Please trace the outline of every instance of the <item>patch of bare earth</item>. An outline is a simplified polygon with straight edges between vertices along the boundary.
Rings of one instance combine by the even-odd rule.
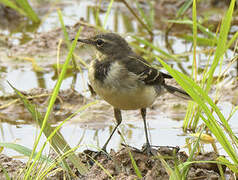
[[[0,154],[0,179],[3,180],[7,179],[6,173],[11,179],[17,178],[16,177],[20,179],[20,172],[22,172],[25,167],[25,163],[22,162],[18,160],[16,160],[3,154]]]
[[[116,152],[111,149],[109,156],[102,153],[96,158],[97,162],[90,167],[89,164],[90,159],[89,156],[93,157],[96,153],[87,149],[84,153],[80,153],[79,156],[83,159],[85,164],[88,165],[89,169],[88,173],[83,176],[77,173],[76,169],[71,166],[76,173],[78,177],[72,176],[72,179],[93,180],[107,180],[112,178],[119,180],[130,180],[139,179],[133,166],[132,161],[129,155],[129,150],[140,172],[143,179],[148,180],[160,179],[167,180],[172,175],[166,169],[166,163],[170,168],[174,169],[175,164],[179,165],[178,164],[186,161],[188,157],[186,153],[181,151],[176,147],[161,147],[153,149],[155,155],[148,156],[145,152],[131,147],[123,147],[120,151]],[[192,164],[189,168],[187,179],[192,180],[202,179],[203,180],[216,180],[220,179],[219,170],[217,164],[213,163],[200,163],[196,164]],[[26,164],[8,157],[4,155],[0,155],[0,178],[5,179],[4,169],[12,179],[18,177],[20,171],[22,171]],[[209,153],[196,155],[194,159],[195,160],[215,161],[218,156],[215,153],[211,152]],[[45,179],[62,179],[64,175],[64,171],[62,170],[60,171],[54,171],[57,173],[49,173],[50,175]],[[223,171],[226,171],[226,167],[223,165]],[[228,176],[228,174],[230,173],[226,172]]]
[[[186,153],[178,150],[177,147],[173,148],[169,147],[161,147],[157,149],[153,149],[156,155],[149,156],[144,152],[137,149],[126,147],[117,152],[111,151],[110,154],[110,158],[102,154],[97,159],[98,163],[104,167],[106,171],[101,168],[96,163],[92,166],[87,175],[82,178],[88,180],[94,180],[92,179],[102,180],[111,179],[107,172],[113,177],[118,180],[138,179],[138,177],[132,164],[132,161],[129,155],[129,151],[130,151],[142,176],[144,180],[165,179],[169,179],[170,175],[166,169],[162,161],[164,160],[169,166],[169,167],[173,169],[176,163],[181,163],[186,161],[188,157]],[[220,177],[218,168],[216,164],[208,163],[202,163],[198,164],[193,164],[189,169],[187,177],[189,179],[219,179]],[[198,155],[196,160],[208,160],[213,161],[219,156],[213,153],[202,154]]]

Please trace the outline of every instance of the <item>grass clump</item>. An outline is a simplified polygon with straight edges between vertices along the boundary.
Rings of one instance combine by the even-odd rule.
[[[0,3],[4,5],[13,9],[19,13],[24,16],[26,16],[30,19],[35,23],[39,23],[40,21],[39,17],[37,15],[30,5],[27,0],[14,0],[16,1],[8,0],[0,0]]]

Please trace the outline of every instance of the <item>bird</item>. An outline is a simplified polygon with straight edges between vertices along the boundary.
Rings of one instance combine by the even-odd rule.
[[[143,149],[148,154],[152,154],[152,148],[149,139],[146,118],[146,109],[152,105],[158,96],[163,95],[166,91],[170,93],[190,97],[185,91],[167,84],[165,83],[165,79],[172,79],[171,75],[161,72],[152,66],[142,57],[136,54],[132,49],[125,39],[116,33],[109,32],[107,33],[101,33],[88,38],[80,39],[76,40],[81,43],[87,44],[93,46],[97,51],[97,57],[91,61],[88,72],[89,76],[89,88],[91,92],[95,93],[103,99],[113,107],[115,120],[116,120],[116,125],[105,143],[101,149],[105,153],[107,146],[122,120],[121,110],[140,110],[143,121],[146,142]]]

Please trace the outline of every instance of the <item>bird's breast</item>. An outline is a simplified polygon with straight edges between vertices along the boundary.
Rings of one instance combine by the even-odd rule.
[[[89,77],[90,83],[96,93],[103,99],[116,108],[124,110],[133,110],[147,107],[152,105],[154,101],[158,94],[154,86],[145,85],[142,81],[139,80],[137,75],[128,71],[128,70],[118,62],[111,63],[107,70],[99,70],[106,75],[104,78],[100,78],[96,75],[97,71],[95,62],[92,62],[89,69]]]

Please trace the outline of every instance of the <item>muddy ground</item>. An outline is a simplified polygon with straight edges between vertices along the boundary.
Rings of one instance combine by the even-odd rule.
[[[171,175],[169,171],[165,168],[165,161],[172,169],[175,163],[185,162],[189,156],[177,147],[164,147],[154,148],[155,155],[149,156],[141,150],[126,146],[117,152],[110,150],[110,157],[103,154],[97,157],[97,161],[116,179],[139,179],[132,164],[129,155],[130,150],[143,178],[147,180],[160,179],[168,179]],[[44,33],[36,33],[32,39],[26,43],[15,45],[10,41],[3,41],[5,46],[0,53],[2,66],[22,67],[27,66],[25,61],[22,60],[22,56],[27,56],[41,59],[36,65],[43,67],[40,71],[44,72],[55,63],[47,59],[55,59],[57,52],[57,47],[59,42],[59,38],[63,38],[63,33],[60,27]],[[92,101],[93,97],[84,97],[73,89],[70,89],[60,92],[50,119],[53,124],[63,120],[74,112],[80,107]],[[1,122],[5,122],[16,125],[23,124],[30,124],[34,123],[30,114],[19,100],[17,96],[13,94],[6,94],[0,97],[0,116]],[[151,108],[153,110],[147,115],[152,119],[161,112],[168,113],[170,117],[174,119],[184,117],[186,111],[187,101],[182,101],[176,97],[168,94],[158,98]],[[89,116],[76,116],[73,120],[82,123],[92,124],[96,116],[99,121],[104,122],[111,118],[112,109],[106,102],[101,101],[93,107],[89,107],[85,112]],[[189,180],[206,179],[213,180],[220,179],[219,170],[216,163],[200,163],[191,165],[187,176]],[[25,163],[0,153],[0,179],[6,179],[5,170],[13,180],[23,172],[25,168]],[[88,156],[93,156],[94,152],[88,150],[78,155],[84,159],[84,163],[88,166],[89,172],[83,177],[74,170],[77,177],[72,175],[72,179],[110,179],[106,172],[95,163],[92,167],[88,164],[90,159]],[[37,105],[38,109],[41,113],[45,112],[49,97],[52,91],[48,89],[37,88],[23,93],[29,100]],[[173,0],[163,0],[156,6],[157,18],[162,16],[167,19],[174,18],[174,14],[181,6],[181,2]],[[228,101],[236,105],[238,98],[237,81],[234,80],[229,82],[229,86],[222,86],[222,91],[228,93],[220,96],[220,100]],[[88,36],[96,32],[95,28],[86,23],[83,19],[72,27],[66,27],[72,39],[80,26],[83,26],[81,37]],[[213,0],[206,4],[204,0],[198,8],[201,9],[200,13],[212,7],[227,7],[227,1],[217,1]],[[215,161],[218,155],[213,152],[197,154],[193,160],[204,160]],[[47,179],[61,179],[65,173],[64,171],[57,171],[51,175]],[[206,22],[213,24],[215,30],[220,21],[220,17],[214,16]],[[61,63],[65,60],[67,50],[65,42],[61,48]],[[223,166],[223,170],[226,174],[227,179],[234,179],[227,168]],[[18,17],[17,13],[12,15],[10,10],[0,11],[11,14],[5,25],[10,23],[13,15]],[[177,25],[171,32],[176,35],[179,30],[184,27]],[[159,28],[166,29],[166,23],[159,23]],[[4,62],[5,57],[9,59],[9,57],[15,59],[12,61]],[[177,86],[175,81],[171,80],[167,83]],[[233,24],[237,24],[237,19],[234,18]],[[139,114],[131,118],[138,119]],[[25,119],[17,123],[16,119]],[[0,16],[6,16],[6,14],[0,14]],[[82,69],[87,69],[83,65]],[[191,12],[187,13],[191,16]]]
[[[98,162],[102,164],[109,172],[116,179],[138,179],[138,176],[136,175],[134,167],[132,166],[131,159],[128,152],[130,151],[140,171],[142,176],[144,180],[163,179],[168,179],[172,175],[170,171],[165,169],[165,162],[169,165],[169,167],[173,168],[176,162],[185,162],[188,157],[185,152],[179,151],[178,147],[162,147],[153,149],[156,156],[149,156],[144,152],[140,150],[131,148],[123,148],[118,152],[111,151],[110,155],[112,159],[105,158],[105,156],[98,157]],[[188,173],[187,178],[192,180],[193,179],[219,179],[219,171],[217,165],[212,163],[202,164],[192,164]],[[96,176],[99,179],[107,179],[108,175],[101,169],[95,164],[90,170],[84,179],[94,179]],[[214,160],[218,157],[213,153],[206,153],[208,154],[198,155],[196,160]]]
[[[80,158],[82,158],[85,165],[89,167],[88,173],[84,175],[80,175],[72,166],[72,168],[76,175],[72,175],[72,179],[92,180],[96,179],[101,180],[111,179],[111,177],[118,180],[129,180],[140,179],[138,174],[136,174],[135,168],[132,164],[132,159],[129,155],[129,151],[130,152],[136,164],[140,171],[140,175],[146,180],[150,180],[159,179],[164,180],[169,179],[172,173],[169,169],[166,169],[166,165],[173,169],[176,162],[178,166],[178,164],[184,162],[188,159],[188,155],[184,152],[179,150],[179,147],[165,147],[153,148],[154,155],[149,156],[141,150],[126,146],[116,153],[113,149],[109,155],[102,154],[97,157],[97,163],[96,162],[90,167],[91,161],[90,157],[94,156],[96,152],[91,151],[87,150],[79,154]],[[220,179],[220,172],[218,167],[216,163],[195,163],[190,165],[187,174],[187,179],[192,180],[216,180]],[[0,162],[3,168],[8,172],[9,176],[14,179],[20,175],[24,171],[25,164],[20,161],[10,158],[5,155],[1,154],[0,157]],[[194,160],[195,161],[215,161],[218,157],[218,155],[212,152],[202,154],[198,154]],[[46,179],[63,179],[65,173],[62,169],[50,174]],[[227,169],[225,165],[222,168],[223,173],[226,173],[226,176],[229,180],[234,178]],[[5,179],[3,170],[1,170],[0,177],[1,179]],[[97,164],[99,162],[100,166]]]

